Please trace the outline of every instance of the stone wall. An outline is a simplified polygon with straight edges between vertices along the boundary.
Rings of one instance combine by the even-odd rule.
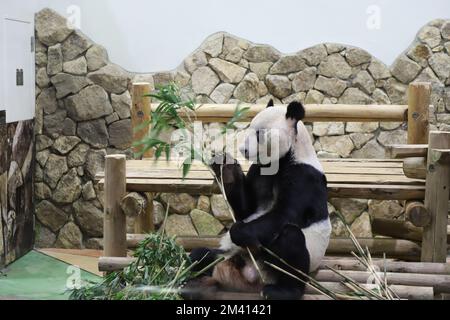
[[[94,247],[99,246],[102,233],[102,194],[93,183],[94,172],[102,169],[105,155],[118,152],[130,155],[130,82],[146,81],[154,86],[172,81],[194,93],[200,103],[234,103],[238,101],[264,103],[273,98],[277,104],[298,100],[306,103],[385,104],[406,104],[407,85],[414,81],[429,81],[433,83],[432,105],[432,129],[450,130],[450,20],[436,20],[423,27],[409,48],[389,67],[362,49],[346,45],[330,43],[322,44],[291,54],[282,54],[271,46],[255,44],[225,33],[218,33],[211,36],[175,70],[143,74],[132,74],[111,63],[104,48],[94,43],[79,31],[67,29],[65,20],[47,8],[36,15],[36,79],[37,91],[36,124],[37,157],[36,172],[36,213],[38,227],[37,246]],[[401,123],[316,123],[308,125],[319,157],[381,158],[385,156],[385,145],[406,142],[406,126]],[[155,222],[161,224],[166,203],[170,199],[170,214],[167,226],[168,233],[201,234],[218,234],[230,223],[220,196],[206,197],[161,194],[157,196]],[[331,199],[330,212],[341,211],[359,236],[371,236],[370,219],[375,216],[402,216],[402,207],[397,201],[375,201],[344,199]],[[333,214],[334,233],[341,236],[344,230]]]

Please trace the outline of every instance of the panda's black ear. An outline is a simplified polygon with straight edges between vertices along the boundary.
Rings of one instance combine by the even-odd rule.
[[[286,118],[289,119],[293,119],[297,121],[302,120],[305,116],[305,110],[302,104],[299,102],[294,101],[289,104],[287,108]]]
[[[274,106],[274,102],[273,99],[270,99],[270,100],[267,105],[267,108],[272,107]]]

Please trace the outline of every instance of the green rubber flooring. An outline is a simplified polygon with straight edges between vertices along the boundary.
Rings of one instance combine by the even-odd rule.
[[[65,263],[61,261],[36,251],[31,251],[26,255],[2,270],[0,274],[0,300],[67,300],[69,295],[67,291],[67,286],[73,283],[79,283],[85,281],[99,281],[101,278],[95,275]]]

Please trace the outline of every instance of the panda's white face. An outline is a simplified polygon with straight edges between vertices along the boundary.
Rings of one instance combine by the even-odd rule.
[[[267,164],[283,157],[290,150],[295,139],[295,127],[297,123],[296,119],[286,118],[287,107],[279,106],[274,106],[267,108],[258,114],[256,116],[251,123],[244,141],[239,148],[240,152],[248,159],[263,164]]]

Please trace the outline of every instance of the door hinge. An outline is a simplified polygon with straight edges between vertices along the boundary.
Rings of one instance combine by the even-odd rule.
[[[35,38],[33,35],[31,38],[31,52],[35,52]]]

